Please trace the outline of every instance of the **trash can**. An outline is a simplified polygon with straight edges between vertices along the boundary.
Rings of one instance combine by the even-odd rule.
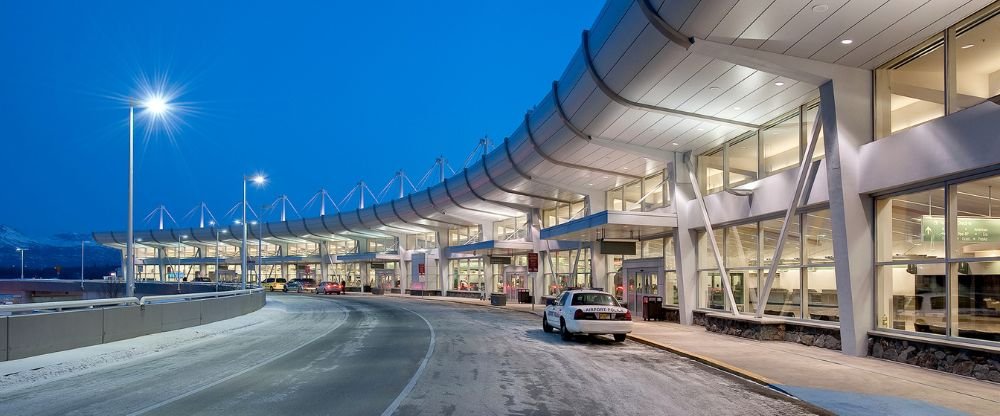
[[[644,320],[662,320],[663,315],[662,304],[662,297],[658,296],[643,296],[642,301],[642,316]]]
[[[517,289],[518,303],[531,303],[531,299],[530,294],[528,289]]]
[[[506,294],[502,293],[491,293],[490,297],[490,301],[492,306],[505,306],[507,302],[507,298]]]

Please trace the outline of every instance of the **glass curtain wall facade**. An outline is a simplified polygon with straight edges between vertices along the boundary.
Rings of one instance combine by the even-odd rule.
[[[472,226],[451,228],[448,232],[448,241],[450,246],[456,246],[469,244],[481,241],[482,239],[482,231],[480,225],[474,225]]]
[[[485,268],[486,264],[482,258],[468,258],[464,259],[454,259],[450,260],[450,268],[452,276],[452,290],[459,291],[474,291],[478,292],[488,290],[485,286],[486,282],[485,277]]]
[[[518,216],[494,222],[494,240],[501,241],[522,240],[526,237],[527,231],[527,216]]]
[[[569,250],[553,251],[547,252],[550,258],[552,271],[545,274],[544,279],[548,295],[556,295],[570,287],[581,287],[583,288],[591,286],[591,269],[590,248],[585,248],[578,250]],[[573,273],[575,264],[576,270],[576,274]],[[578,253],[580,259],[577,261]]]
[[[636,180],[610,190],[606,192],[607,210],[614,211],[648,212],[669,205],[669,185],[665,171],[660,171]]]
[[[829,209],[802,212],[792,219],[781,254],[775,255],[777,241],[784,221],[783,217],[714,229],[715,235],[730,281],[735,301],[740,312],[752,313],[760,300],[760,289],[766,281],[772,262],[777,261],[778,265],[770,294],[764,307],[765,314],[769,315],[838,322],[839,316],[836,281],[833,266],[833,246]],[[705,309],[729,310],[725,297],[724,286],[706,232],[698,231],[698,307]]]
[[[587,215],[586,206],[584,199],[570,203],[557,203],[555,207],[541,210],[543,226],[545,228],[565,223],[574,219],[580,218]]]
[[[876,239],[877,319],[879,327],[916,333],[1000,342],[1000,195],[995,196],[994,188],[1000,189],[1000,175],[967,181],[946,183],[938,187],[882,198],[876,200]]]
[[[971,107],[1000,94],[1000,5],[994,4],[986,9],[933,36],[908,52],[876,69],[875,101],[875,120],[876,138],[882,138],[904,129]]]
[[[616,297],[622,300],[625,282],[622,273],[622,268],[624,261],[630,259],[663,258],[665,288],[664,293],[664,305],[679,305],[677,285],[677,276],[674,249],[674,241],[672,236],[668,236],[638,241],[637,255],[606,255],[607,279],[609,286],[614,288]]]
[[[697,173],[702,192],[706,195],[738,187],[757,180],[798,166],[812,132],[812,128],[818,111],[818,100],[814,100],[774,119],[762,125],[761,129],[746,132],[698,156]],[[823,157],[822,133],[813,154],[815,161]]]

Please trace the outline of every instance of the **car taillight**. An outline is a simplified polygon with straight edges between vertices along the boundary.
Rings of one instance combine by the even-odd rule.
[[[574,315],[574,319],[578,320],[583,319],[584,319],[584,315],[585,315],[583,311],[578,309],[578,310],[575,311]]]
[[[626,311],[625,316],[624,314],[624,319],[627,320],[631,321],[632,320],[632,316],[630,311]]]

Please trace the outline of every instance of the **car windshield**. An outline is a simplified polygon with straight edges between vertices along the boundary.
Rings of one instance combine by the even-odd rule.
[[[614,306],[619,306],[618,302],[611,295],[604,293],[578,293],[573,295],[572,304],[575,305],[591,305]]]
[[[282,278],[278,278],[277,281],[279,283],[285,283],[286,281],[286,279]]]

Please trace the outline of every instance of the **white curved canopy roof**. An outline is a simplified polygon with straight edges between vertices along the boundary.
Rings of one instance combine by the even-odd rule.
[[[608,1],[589,31],[583,33],[581,46],[546,96],[528,113],[507,140],[475,164],[431,188],[362,209],[330,215],[263,224],[262,238],[276,243],[384,237],[498,220],[563,201],[580,200],[584,193],[598,193],[666,167],[675,152],[700,152],[738,135],[818,96],[815,84],[697,52],[699,42],[750,55],[757,51],[807,59],[818,64],[871,69],[990,3],[986,0],[954,1],[825,0],[806,2],[795,0],[636,0]],[[140,244],[175,244],[185,235],[184,244],[215,244],[216,230],[209,227],[138,231],[135,236]],[[110,245],[125,245],[125,231],[94,233],[96,241]],[[239,236],[243,230],[231,225],[223,238]],[[250,236],[257,239],[257,227],[250,227]],[[840,39],[853,39],[852,45],[841,44]]]

